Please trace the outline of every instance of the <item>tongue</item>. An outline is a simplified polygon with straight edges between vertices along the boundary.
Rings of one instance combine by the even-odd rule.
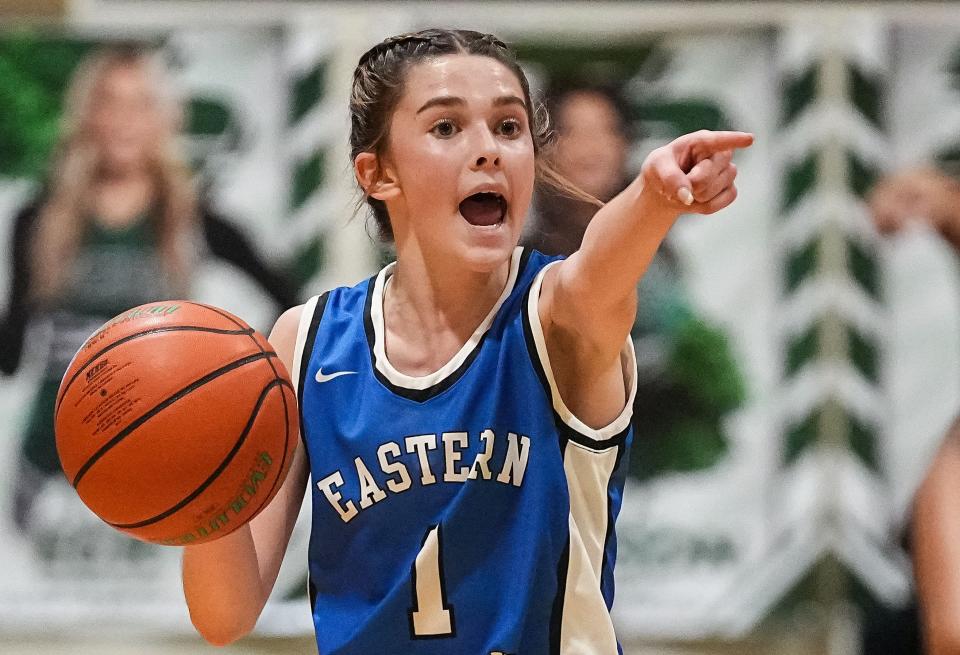
[[[475,194],[462,201],[459,207],[460,213],[467,221],[473,225],[482,226],[489,226],[494,225],[501,221],[502,215],[502,209],[500,200],[494,194]]]

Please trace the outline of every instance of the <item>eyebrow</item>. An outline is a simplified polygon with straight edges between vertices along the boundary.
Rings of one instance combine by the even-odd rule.
[[[464,98],[455,96],[439,96],[429,100],[420,107],[417,111],[417,115],[432,107],[439,106],[449,107],[458,106],[463,106],[467,104]],[[495,98],[492,104],[496,107],[511,105],[517,105],[526,111],[527,109],[526,103],[520,98],[514,95],[508,95]]]

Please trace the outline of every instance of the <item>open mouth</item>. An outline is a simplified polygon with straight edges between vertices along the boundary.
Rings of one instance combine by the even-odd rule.
[[[507,202],[500,194],[492,192],[480,192],[472,195],[463,200],[459,206],[460,213],[467,222],[476,226],[493,226],[502,222],[506,216],[507,208]]]

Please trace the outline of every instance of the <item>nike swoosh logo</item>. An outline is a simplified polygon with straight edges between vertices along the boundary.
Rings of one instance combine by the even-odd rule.
[[[341,376],[348,375],[357,374],[357,371],[340,371],[328,374],[324,374],[321,367],[317,372],[315,378],[318,383],[324,383],[334,379]]]

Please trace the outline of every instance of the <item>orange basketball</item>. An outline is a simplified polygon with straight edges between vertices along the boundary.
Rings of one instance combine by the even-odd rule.
[[[117,316],[89,337],[74,357],[62,381],[57,400],[55,419],[57,448],[65,474],[86,505],[110,526],[145,541],[168,545],[196,544],[223,536],[253,518],[277,492],[291,464],[298,436],[297,400],[286,369],[266,339],[238,318],[218,308],[185,301],[169,301],[142,305]]]

